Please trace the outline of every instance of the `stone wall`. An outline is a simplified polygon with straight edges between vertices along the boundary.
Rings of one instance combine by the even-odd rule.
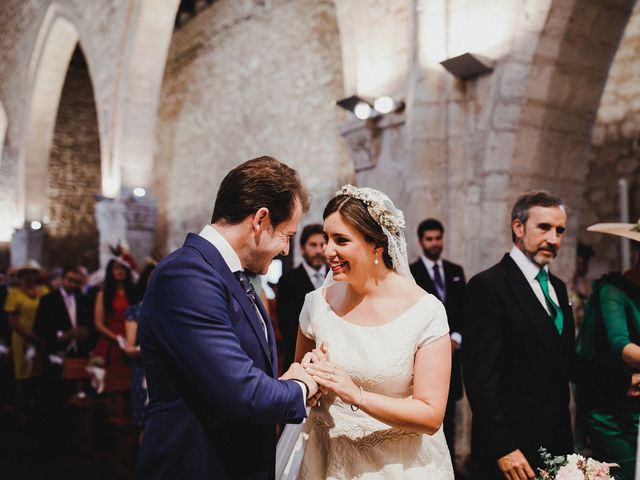
[[[78,47],[71,61],[62,93],[55,128],[48,171],[49,175],[47,196],[49,201],[48,210],[49,222],[47,226],[49,237],[46,255],[48,266],[59,266],[77,262],[81,262],[91,269],[98,268],[98,234],[95,217],[95,195],[99,193],[101,188],[100,165],[100,147],[94,94],[86,63],[82,52]]]
[[[299,170],[313,197],[312,211],[302,220],[302,224],[320,220],[324,205],[341,184],[351,178],[352,168],[337,127],[341,114],[333,102],[343,95],[339,36],[333,2],[311,0],[262,2],[221,0],[206,9],[173,34],[162,90],[155,172],[154,195],[158,196],[162,227],[159,234],[159,244],[171,250],[181,245],[187,231],[199,231],[210,219],[218,185],[226,173],[241,162],[257,156],[272,155]]]
[[[594,247],[596,255],[592,261],[591,276],[595,277],[607,271],[620,269],[620,242],[617,237],[586,232],[586,227],[597,222],[620,222],[618,179],[626,179],[628,183],[630,220],[633,224],[640,219],[640,5],[637,4],[627,26],[621,43],[611,67],[598,112],[586,179],[586,190],[583,199],[579,238]]]

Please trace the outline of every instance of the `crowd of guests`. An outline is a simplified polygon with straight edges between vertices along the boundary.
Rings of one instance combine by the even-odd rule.
[[[144,424],[147,397],[137,337],[137,324],[146,286],[156,262],[150,260],[139,273],[135,261],[125,252],[117,252],[104,268],[90,275],[83,265],[70,266],[45,272],[35,261],[7,270],[0,278],[0,303],[3,307],[0,316],[0,370],[1,374],[0,405],[6,411],[13,411],[21,424],[40,434],[45,442],[51,434],[59,435],[61,423],[69,420],[69,401],[76,395],[99,395],[87,385],[78,392],[76,383],[64,380],[65,364],[72,359],[86,359],[86,367],[105,369],[123,367],[131,370],[131,403],[128,409],[132,423],[142,431]]]

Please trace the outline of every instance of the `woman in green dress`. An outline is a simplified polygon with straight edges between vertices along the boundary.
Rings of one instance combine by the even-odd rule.
[[[592,296],[587,305],[583,324],[577,344],[578,354],[604,361],[617,363],[619,367],[632,373],[640,371],[640,253],[635,266],[622,274],[614,272],[604,276],[595,283]],[[614,398],[607,392],[587,393],[577,390],[578,409],[592,447],[595,459],[620,464],[619,474],[626,480],[635,479],[636,455],[640,406],[640,398],[629,396],[624,399]],[[640,247],[640,222],[636,224],[599,224],[588,227],[589,231],[612,234],[636,240],[636,247]]]

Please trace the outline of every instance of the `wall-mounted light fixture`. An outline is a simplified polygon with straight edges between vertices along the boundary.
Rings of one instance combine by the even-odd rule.
[[[396,112],[400,112],[404,109],[405,105],[403,101],[394,101],[390,96],[382,96],[375,99],[353,95],[335,102],[337,105],[351,112],[360,120],[365,120]]]
[[[471,79],[489,73],[493,70],[493,61],[489,58],[467,52],[461,55],[440,62],[441,65],[454,76],[463,80]]]
[[[34,230],[39,230],[43,227],[42,226],[41,222],[37,221],[32,221],[30,224],[31,229]]]

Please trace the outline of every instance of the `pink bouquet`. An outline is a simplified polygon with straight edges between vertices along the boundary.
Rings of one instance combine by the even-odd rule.
[[[618,464],[601,462],[576,454],[572,454],[565,456],[554,456],[550,454],[544,448],[540,448],[540,453],[545,468],[539,468],[536,480],[615,480],[615,477],[610,474],[611,467],[618,467]]]

